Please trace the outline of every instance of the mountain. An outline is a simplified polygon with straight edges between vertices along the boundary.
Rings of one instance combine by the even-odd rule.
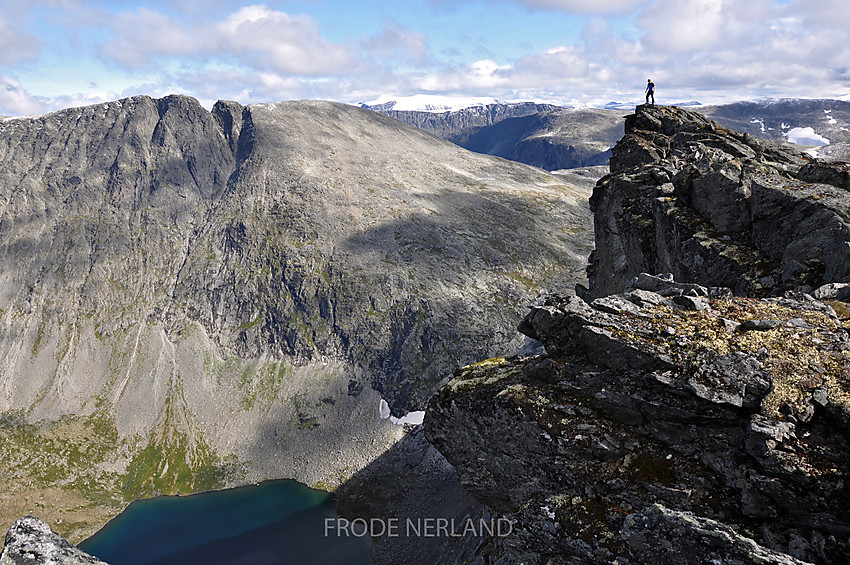
[[[525,102],[523,103],[494,103],[483,105],[475,105],[451,111],[398,110],[390,109],[385,105],[370,107],[366,107],[398,120],[406,124],[414,126],[456,143],[480,128],[490,126],[508,118],[526,116],[556,108],[550,105]]]
[[[613,150],[610,176],[599,181],[590,202],[594,211],[596,248],[590,260],[589,275],[592,293],[599,297],[617,291],[640,272],[671,272],[678,281],[730,287],[739,295],[762,296],[802,288],[814,289],[826,283],[843,282],[850,276],[850,236],[846,190],[850,187],[846,165],[829,165],[787,146],[723,128],[698,113],[673,107],[642,107],[626,120],[626,135]]]
[[[466,562],[693,564],[726,563],[789,565],[850,563],[846,534],[850,529],[850,364],[848,332],[850,321],[850,227],[847,223],[848,164],[823,162],[793,148],[727,129],[696,112],[674,107],[640,106],[626,118],[625,135],[613,150],[611,173],[598,181],[592,199],[596,248],[589,268],[591,288],[580,296],[551,293],[540,296],[517,329],[546,347],[540,354],[499,356],[459,369],[430,401],[424,422],[426,439],[456,468],[461,484],[484,508],[479,514],[511,524],[511,530],[467,545]]]
[[[746,102],[739,102],[715,106],[706,106],[697,110],[724,127],[751,134],[756,137],[775,141],[817,146],[816,155],[838,161],[850,159],[850,102],[825,99],[779,99]]]
[[[611,148],[622,135],[622,118],[626,112],[585,109],[552,109],[528,116],[506,119],[461,138],[451,139],[471,151],[498,156],[549,170],[567,169],[603,165],[607,165]]]
[[[370,107],[403,122],[421,128],[476,152],[495,155],[550,170],[569,169],[607,163],[610,148],[622,137],[622,118],[634,109],[634,104],[611,102],[599,109],[574,109],[533,103],[511,104],[501,103],[462,108],[441,112],[430,112],[399,110],[393,105],[375,105]],[[757,138],[816,147],[817,156],[834,160],[850,160],[850,103],[836,100],[816,100],[789,99],[734,103],[704,107],[697,102],[682,102],[674,105],[681,107],[690,107],[726,128],[750,134]]]
[[[374,112],[334,103],[309,101],[246,106],[219,101],[209,113],[190,97],[137,97],[0,123],[0,422],[5,440],[0,448],[0,507],[5,521],[36,511],[74,541],[90,534],[132,499],[158,493],[191,492],[285,476],[328,489],[339,484],[404,436],[404,427],[380,416],[383,399],[397,416],[422,407],[451,368],[523,344],[514,330],[527,302],[543,290],[565,288],[580,280],[591,242],[587,193],[535,168],[471,152]]]
[[[473,151],[502,157],[550,170],[565,169],[605,164],[610,155],[608,151],[622,135],[622,117],[626,112],[616,110],[572,109],[527,102],[506,104],[502,103],[471,107],[449,112],[398,111],[375,107],[377,111],[410,125],[416,126]]]
[[[459,111],[467,108],[501,104],[506,104],[495,98],[483,97],[465,97],[445,96],[429,94],[416,94],[418,95],[398,96],[384,95],[372,101],[360,103],[359,106],[381,112],[390,111],[409,111],[438,113]]]

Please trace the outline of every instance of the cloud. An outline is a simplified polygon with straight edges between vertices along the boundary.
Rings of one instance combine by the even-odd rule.
[[[41,42],[32,34],[19,30],[20,24],[13,24],[0,17],[0,64],[5,65],[15,65],[20,63],[32,61],[37,59],[41,51]]]
[[[533,8],[556,10],[571,13],[591,14],[620,13],[639,5],[644,0],[534,0],[515,0],[520,4]]]
[[[255,67],[257,61],[263,66],[281,72],[309,76],[319,76],[333,74],[347,74],[356,62],[345,47],[328,42],[321,37],[316,21],[311,16],[294,16],[262,6],[248,6],[237,11],[216,27],[216,36],[225,54],[235,55],[245,64]]]
[[[386,19],[382,31],[377,35],[366,37],[359,42],[359,47],[364,51],[376,57],[398,59],[421,63],[426,60],[428,51],[428,42],[426,34],[412,30],[396,21],[391,19]]]
[[[152,66],[162,60],[185,57],[208,62],[215,58],[229,59],[249,68],[303,76],[319,76],[349,73],[358,63],[345,47],[325,41],[319,32],[317,22],[310,16],[295,16],[260,5],[242,7],[218,22],[186,23],[180,19],[146,8],[120,14],[111,28],[115,38],[102,46],[101,55],[124,67],[132,69]]]
[[[373,27],[350,28],[344,44],[325,37],[315,16],[291,14],[267,5],[235,6],[226,0],[150,0],[144,7],[124,1],[125,11],[111,14],[103,4],[83,0],[0,0],[0,14],[20,14],[14,22],[0,16],[0,64],[20,66],[5,69],[0,113],[31,113],[59,105],[141,92],[159,96],[171,92],[192,94],[208,105],[220,97],[245,103],[274,101],[288,98],[324,98],[352,102],[371,100],[383,94],[404,96],[424,92],[505,99],[538,98],[588,104],[641,99],[645,83],[650,76],[658,86],[658,98],[663,103],[696,99],[706,102],[767,96],[847,97],[850,92],[850,3],[845,0],[428,0],[445,9],[460,8],[452,18],[476,17],[480,10],[500,9],[518,19],[510,41],[499,31],[460,21],[475,36],[439,35],[433,23],[365,16],[349,23]],[[50,98],[27,93],[27,62],[64,47],[82,61],[79,85],[72,87],[87,92],[72,96]],[[545,20],[566,28],[559,40],[540,45],[546,35],[535,26],[532,41],[521,18],[532,17],[538,26],[544,10]],[[116,92],[94,92],[89,82],[105,85]],[[44,16],[37,27],[30,13],[33,9]],[[108,79],[96,73],[103,72],[104,60],[112,74]]]
[[[548,10],[564,12],[570,14],[611,14],[622,13],[643,3],[646,0],[524,0],[500,0],[504,2],[517,4],[533,10]],[[479,0],[430,0],[431,4],[438,7],[448,7],[475,2]]]
[[[710,48],[722,40],[728,17],[726,10],[729,2],[722,0],[667,0],[654,3],[651,8],[640,15],[637,21],[640,27],[645,30],[644,43],[654,52],[670,52],[679,53]]]
[[[121,66],[133,69],[153,65],[157,58],[163,56],[193,56],[204,50],[208,42],[209,36],[161,13],[145,8],[140,8],[135,12],[126,12],[118,15],[112,25],[112,30],[116,38],[104,45],[101,51],[102,55],[116,62]]]
[[[24,90],[20,83],[12,79],[4,77],[0,77],[0,114],[6,114],[16,116],[38,114],[46,111],[46,105],[41,101]]]

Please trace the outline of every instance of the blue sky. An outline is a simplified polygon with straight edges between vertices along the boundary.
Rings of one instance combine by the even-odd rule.
[[[176,92],[195,96],[208,106],[219,98],[248,103],[316,97],[358,104],[385,96],[434,95],[544,100],[577,105],[601,105],[609,101],[639,102],[647,77],[657,83],[659,103],[697,100],[706,103],[765,97],[850,98],[850,4],[844,0],[477,0],[309,0],[256,3],[215,0],[82,1],[78,0],[0,0],[0,115],[31,114],[138,94],[158,96]]]

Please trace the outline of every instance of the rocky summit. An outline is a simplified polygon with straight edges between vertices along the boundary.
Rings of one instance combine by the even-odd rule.
[[[589,266],[592,296],[603,296],[620,290],[637,273],[672,273],[677,281],[730,287],[737,295],[765,296],[791,289],[811,290],[829,282],[846,281],[850,275],[850,210],[846,196],[848,187],[848,165],[840,163],[826,163],[791,148],[723,128],[698,113],[673,107],[641,106],[626,120],[625,135],[612,150],[611,174],[598,182],[590,202],[594,211],[596,249]]]
[[[0,506],[5,524],[25,514],[38,514],[74,542],[95,531],[132,499],[162,493],[185,493],[273,478],[294,478],[318,487],[334,488],[402,437],[404,427],[380,416],[383,399],[397,417],[424,407],[435,388],[454,367],[522,345],[514,330],[528,301],[545,289],[565,288],[584,278],[582,271],[591,243],[586,193],[538,169],[474,153],[365,109],[327,102],[307,101],[247,106],[221,101],[208,111],[191,97],[137,97],[35,117],[0,120],[0,429]]]
[[[591,286],[576,295],[546,294],[536,300],[518,330],[546,347],[539,355],[495,357],[460,369],[430,402],[425,421],[426,438],[454,465],[465,488],[490,511],[514,524],[508,536],[493,535],[475,549],[474,563],[578,564],[641,563],[840,564],[850,562],[850,321],[847,253],[850,246],[846,222],[847,164],[826,164],[791,149],[724,129],[700,115],[679,108],[644,106],[626,118],[626,134],[613,151],[610,174],[598,181],[592,200],[597,245],[589,268]]]

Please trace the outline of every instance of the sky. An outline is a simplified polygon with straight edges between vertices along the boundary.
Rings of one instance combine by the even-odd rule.
[[[421,94],[541,101],[580,106],[641,102],[648,77],[656,84],[659,104],[692,101],[714,103],[763,98],[832,98],[850,100],[850,1],[837,0],[306,0],[257,3],[220,0],[0,0],[0,115],[29,115],[141,94],[157,97],[173,93],[192,95],[208,108],[218,99],[236,100],[242,104],[318,98],[354,104]]]

